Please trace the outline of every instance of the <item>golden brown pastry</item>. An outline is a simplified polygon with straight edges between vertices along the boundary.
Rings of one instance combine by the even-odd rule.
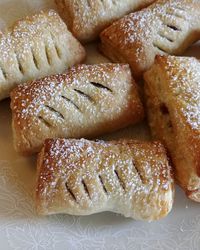
[[[170,153],[175,169],[175,176],[178,182],[185,191],[188,197],[193,200],[200,202],[200,63],[197,59],[192,58],[169,56],[157,56],[154,64],[151,68],[145,75],[145,90],[147,98],[147,103],[149,119],[149,123],[151,127],[153,135],[164,142]]]
[[[69,138],[93,137],[122,128],[142,120],[143,116],[143,108],[138,95],[136,85],[131,75],[130,69],[128,65],[113,64],[90,65],[81,65],[71,68],[67,73],[48,77],[40,80],[33,81],[32,83],[18,86],[11,94],[11,105],[13,116],[13,124],[14,144],[17,151],[21,153],[32,153],[40,150],[45,139],[48,138],[62,137]]]
[[[141,77],[143,72],[147,70],[153,63],[156,54],[166,54],[181,55],[184,51],[187,48],[194,42],[200,39],[200,0],[160,0],[145,9],[135,13],[132,13],[113,24],[102,32],[100,36],[101,38],[101,51],[113,61],[118,62],[129,63],[135,77]]]
[[[150,4],[156,0],[94,0],[55,0],[60,14],[66,22],[69,28],[72,32],[80,41],[85,42],[91,41],[96,39],[101,31],[109,25],[115,20],[120,18],[126,14],[136,10],[144,7]]]
[[[81,45],[72,35],[68,30],[67,27],[55,11],[51,10],[47,12],[41,12],[35,15],[26,18],[17,22],[8,32],[0,34],[0,100],[9,96],[10,91],[18,84],[27,81],[46,76],[50,74],[61,73],[68,67],[81,62],[85,57],[85,50]]]
[[[143,220],[150,221],[159,219],[167,215],[170,211],[172,207],[174,195],[174,187],[169,165],[164,147],[158,142],[141,142],[132,140],[107,142],[99,141],[94,142],[83,139],[79,140],[55,139],[49,139],[45,141],[44,146],[38,158],[37,171],[37,179],[36,204],[38,213],[44,215],[60,213],[65,213],[75,215],[88,215],[105,211],[111,211],[138,220]]]

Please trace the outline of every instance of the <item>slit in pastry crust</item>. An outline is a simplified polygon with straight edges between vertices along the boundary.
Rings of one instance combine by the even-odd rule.
[[[112,141],[108,142],[100,141],[90,141],[83,139],[79,140],[53,139],[45,140],[44,146],[38,158],[37,171],[36,205],[38,213],[45,215],[59,213],[65,213],[75,215],[87,215],[105,211],[110,211],[122,214],[133,219],[150,221],[159,219],[167,215],[170,211],[172,207],[174,195],[174,188],[170,165],[169,165],[165,150],[161,143],[157,142],[142,142],[131,140]],[[138,168],[143,174],[144,181],[142,182],[132,163],[137,162]],[[69,193],[73,201],[75,202],[70,202],[69,197]]]
[[[11,90],[19,84],[50,75],[64,72],[69,67],[81,62],[85,59],[85,50],[81,44],[76,40],[68,30],[66,25],[54,10],[45,11],[47,12],[42,11],[32,16],[30,16],[16,22],[9,30],[0,36],[0,59],[2,76],[0,80],[0,100],[1,100],[9,96]]]
[[[83,137],[90,138],[120,129],[143,119],[144,114],[142,104],[140,100],[136,84],[133,79],[128,65],[107,63],[109,64],[89,65],[79,65],[70,69],[64,74],[59,74],[43,78],[24,85],[21,85],[11,93],[11,97],[12,101],[11,106],[13,113],[13,124],[14,142],[16,150],[24,154],[37,152],[41,147],[46,138],[64,137],[65,138],[81,138]],[[31,142],[31,147],[27,148],[25,137]]]
[[[200,77],[200,64],[198,60],[194,58],[167,56],[157,56],[154,64],[150,70],[145,73],[145,89],[149,122],[153,136],[163,142],[167,148],[174,164],[175,177],[178,183],[184,190],[187,196],[195,201],[200,202],[200,135],[200,115],[199,111],[200,103],[200,93],[199,89]]]
[[[200,2],[197,0],[192,1],[184,0],[159,0],[154,3],[145,9],[128,15],[115,22],[100,34],[101,43],[100,48],[105,55],[114,62],[125,62],[130,64],[134,77],[141,78],[144,72],[149,69],[154,62],[155,56],[165,53],[172,55],[182,55],[183,53],[190,45],[199,40],[200,36],[200,23],[199,19],[200,13]]]

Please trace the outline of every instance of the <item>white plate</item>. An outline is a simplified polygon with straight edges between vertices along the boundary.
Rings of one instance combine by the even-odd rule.
[[[77,217],[62,215],[40,218],[35,214],[34,201],[35,171],[35,158],[25,158],[21,157],[15,153],[12,144],[11,121],[11,115],[9,107],[9,99],[0,103],[0,249],[5,250],[15,249],[16,250],[73,250],[85,249],[89,250],[104,249],[115,250],[113,249],[150,250],[200,250],[200,204],[195,203],[190,201],[186,198],[181,190],[177,187],[174,208],[168,217],[160,221],[151,223],[137,222],[115,214],[107,213],[84,217]],[[54,1],[40,0],[35,1],[29,0],[0,0],[0,27],[5,27],[11,24],[14,20],[41,8],[52,7]],[[148,138],[148,130],[144,124],[139,124],[106,137],[106,139],[123,137],[136,138]],[[87,49],[89,53],[88,63],[103,62],[106,60],[97,51],[95,47],[91,45]],[[189,54],[200,55],[200,49],[198,45],[190,50]]]

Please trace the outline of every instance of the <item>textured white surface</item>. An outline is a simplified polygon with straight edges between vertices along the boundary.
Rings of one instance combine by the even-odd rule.
[[[25,158],[21,157],[15,153],[12,145],[11,122],[11,116],[9,106],[9,99],[0,103],[0,249],[5,250],[42,250],[46,249],[51,250],[107,249],[112,250],[123,250],[128,249],[135,250],[200,250],[200,205],[187,200],[181,190],[177,188],[174,208],[168,217],[158,222],[150,223],[136,222],[110,213],[106,213],[85,217],[76,217],[64,215],[52,216],[44,218],[40,218],[35,214],[34,201],[35,169],[35,158]],[[53,7],[53,0],[9,0],[0,0],[0,29],[11,24],[14,20],[41,8]],[[128,137],[133,138],[137,137],[142,138],[148,137],[148,132],[143,125],[138,125],[133,128],[129,128],[109,136],[109,138],[113,138]],[[89,54],[88,63],[103,62],[104,58],[97,54],[96,49],[92,46],[88,46]],[[200,55],[200,46],[196,46],[190,50],[190,54],[196,55]]]

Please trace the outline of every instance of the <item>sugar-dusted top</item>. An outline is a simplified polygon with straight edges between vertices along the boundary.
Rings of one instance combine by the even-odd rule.
[[[186,120],[186,122],[192,129],[197,130],[200,136],[200,62],[196,58],[168,56],[164,58],[165,64],[165,69],[167,76],[170,80],[165,83],[170,85],[168,86],[170,93],[176,98],[172,99],[175,101],[175,107],[181,107],[179,111]]]
[[[45,141],[44,147],[39,156],[38,165],[37,200],[41,210],[51,209],[54,203],[59,199],[62,204],[65,204],[66,211],[71,211],[69,207],[74,207],[74,212],[69,212],[75,215],[77,210],[88,213],[93,211],[117,211],[125,215],[137,218],[142,218],[141,213],[149,219],[156,215],[165,214],[171,206],[173,198],[173,180],[171,174],[171,170],[167,158],[165,150],[161,143],[157,142],[148,143],[131,140],[112,141],[108,142],[102,141],[90,141],[83,139],[78,140],[54,139],[49,139]],[[68,203],[68,199],[73,201]],[[151,211],[155,209],[155,214]],[[68,198],[69,192],[71,198]]]

